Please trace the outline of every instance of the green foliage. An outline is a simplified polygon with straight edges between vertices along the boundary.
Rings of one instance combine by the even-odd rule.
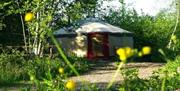
[[[72,63],[74,67],[79,73],[83,73],[87,71],[88,71],[89,66],[88,61],[86,58],[79,57],[73,56],[69,57],[68,56],[68,60]],[[74,74],[70,68],[68,67],[66,67],[65,70],[67,70],[69,74],[69,75],[73,75]]]
[[[150,16],[146,15],[138,16],[136,12],[137,11],[126,11],[122,12],[115,12],[110,15],[104,18],[110,23],[116,25],[122,28],[132,32],[134,33],[135,41],[135,47],[139,48],[145,45],[149,45],[154,47],[154,46],[158,47],[162,47],[168,45],[166,44],[168,43],[163,40],[167,40],[169,35],[170,35],[171,31],[170,31],[172,27],[175,23],[173,21],[172,23],[173,19],[174,18],[170,18],[170,20],[167,16],[169,15],[164,14],[158,15],[155,17]]]
[[[57,13],[54,15],[56,19],[54,23],[55,23],[55,25],[53,29],[56,30],[63,27],[68,26],[72,23],[81,19],[83,19],[87,17],[91,17],[96,15],[94,14],[97,12],[95,12],[98,0],[75,0],[71,1],[63,0],[60,2],[59,2],[62,6],[60,7],[65,9],[66,10],[62,10],[61,13]]]
[[[44,60],[37,58],[36,58],[35,62],[31,62],[33,63],[32,67],[28,68],[29,76],[30,80],[34,85],[35,86],[37,91],[57,91],[61,90],[62,91],[67,90],[66,86],[67,80],[68,79],[67,76],[74,74],[72,73],[70,68],[67,68],[70,66],[68,66],[62,62],[59,62],[62,60],[58,60],[58,62],[53,61],[55,60],[51,60],[48,58],[43,58]],[[81,63],[85,63],[81,61],[86,61],[82,58],[74,57],[69,57],[69,59],[75,68],[78,67],[78,72],[88,68],[83,67],[83,69],[81,66],[86,65],[88,64],[83,64]],[[86,86],[81,88],[81,90],[89,88],[91,90],[95,91],[99,91],[97,87],[94,84],[90,85],[86,83],[85,82]],[[60,67],[64,67],[65,69],[65,73],[63,74],[58,73],[58,69],[56,69]],[[30,87],[26,87],[21,90],[25,91],[30,91],[35,89],[31,86]],[[55,69],[51,68],[54,67],[52,64],[57,65]],[[79,67],[81,68],[80,70]],[[39,62],[41,63],[38,63]],[[79,64],[80,63],[82,64]],[[42,78],[39,78],[40,77]]]
[[[44,80],[42,79],[47,78],[46,72],[48,71],[46,70],[50,70],[50,71],[52,75],[52,77],[55,77],[56,74],[58,74],[58,68],[62,66],[63,65],[64,65],[62,61],[62,60],[57,59],[59,58],[51,59],[47,57],[42,58],[36,57],[35,58],[28,60],[27,63],[26,69],[29,75],[29,72],[34,74],[35,78],[40,80]]]
[[[24,56],[23,54],[17,51],[13,50],[12,53],[12,54],[1,53],[0,56],[0,83],[1,85],[5,85],[11,83],[11,84],[18,80],[23,79],[24,76],[22,75],[25,75],[25,69],[23,69],[23,67],[25,60],[23,56]]]
[[[39,80],[38,78],[35,77],[37,77],[36,74],[33,73],[32,70],[28,70],[30,71],[29,75],[30,77],[30,81],[34,84],[36,88],[35,89],[38,91],[56,91],[61,90],[61,91],[65,90],[65,77],[66,79],[65,75],[56,74],[55,76],[53,75],[51,71],[52,71],[50,67],[49,69],[48,67],[52,66],[48,63],[47,66],[48,69],[46,70],[44,70],[45,76],[45,78],[41,79],[43,80]],[[21,90],[25,91],[32,91],[34,90],[34,87],[30,86],[31,87],[26,87]],[[55,71],[57,71],[56,69]]]
[[[180,55],[179,52],[179,50],[174,50],[166,48],[162,49],[157,50],[159,51],[159,56],[164,59],[165,59],[165,62],[172,60],[175,60],[176,57]]]
[[[140,79],[138,76],[138,70],[134,68],[126,68],[128,69],[124,69],[123,68],[122,73],[124,80],[122,86],[120,86],[120,89],[125,89],[125,91],[129,91],[133,90],[134,91],[147,90],[148,88],[146,81],[147,80]]]
[[[12,50],[8,52],[6,49],[6,52],[0,54],[0,84],[11,84],[14,82],[25,80],[26,81],[30,80],[30,79],[29,75],[32,74],[37,80],[41,80],[41,81],[45,79],[49,79],[48,74],[51,74],[51,79],[55,78],[58,74],[59,75],[58,70],[61,66],[62,67],[65,69],[65,75],[71,76],[69,75],[74,75],[74,74],[67,64],[61,59],[57,57],[56,57],[52,59],[48,57],[38,58],[40,57],[29,56],[25,56],[25,54],[20,52],[16,50]],[[69,59],[75,68],[81,73],[87,71],[89,66],[86,59],[82,58],[74,57],[69,57]],[[47,71],[51,72],[47,74]]]
[[[148,46],[147,45],[152,47],[153,53],[151,56],[152,59],[151,60],[156,62],[159,61],[163,61],[164,59],[160,57],[160,54],[158,53],[158,49],[161,48],[166,48],[168,44],[172,32],[176,22],[175,19],[175,13],[166,13],[166,11],[163,11],[158,14],[159,15],[154,16],[150,16],[142,14],[140,17],[135,10],[129,10],[123,9],[125,10],[120,10],[120,12],[111,12],[110,15],[104,17],[104,19],[108,22],[112,24],[120,27],[126,30],[130,31],[134,33],[134,47],[139,49],[144,46]],[[178,43],[174,45],[174,51],[178,51],[180,50],[179,43]],[[176,34],[179,34],[179,31],[176,31]],[[179,42],[179,38],[177,38],[177,42]],[[158,54],[159,56],[157,56]],[[179,27],[178,28],[179,30]]]
[[[27,72],[28,70],[33,72],[33,73],[37,79],[42,80],[43,78],[47,78],[46,75],[46,71],[49,70],[50,70],[52,77],[55,77],[58,73],[59,75],[58,70],[60,67],[64,68],[66,73],[68,74],[65,74],[69,76],[71,75],[75,75],[69,66],[67,65],[66,64],[63,60],[64,59],[58,58],[51,59],[47,57],[41,58],[37,58],[39,57],[35,58],[34,58],[30,60],[28,60],[27,65]],[[75,57],[71,57],[67,58],[69,59],[71,63],[74,67],[79,73],[83,73],[83,72],[87,71],[89,66],[86,59],[77,57],[73,56]]]
[[[180,56],[178,56],[174,59],[176,60],[168,60],[165,66],[158,71],[158,72],[162,74],[162,73],[166,72],[169,76],[169,77],[173,77],[174,75],[178,75],[179,74],[178,71],[178,67],[180,67]]]
[[[10,15],[2,17],[2,21],[5,25],[6,23],[6,26],[2,26],[2,30],[0,32],[0,44],[5,45],[15,45],[13,46],[22,45],[23,43],[23,37],[22,33],[21,29],[22,31],[21,25],[20,18],[19,14],[13,14],[15,15]]]
[[[124,80],[123,81],[119,86],[119,91],[141,91],[139,90],[148,91],[150,90],[155,91],[172,91],[176,90],[180,88],[179,84],[180,80],[180,56],[178,55],[174,55],[175,58],[173,60],[166,57],[166,53],[161,49],[159,51],[165,58],[165,59],[167,63],[161,68],[160,69],[153,72],[152,76],[151,76],[148,78],[139,78],[138,74],[138,70],[136,68],[132,68],[124,67],[126,68],[121,68],[121,70],[120,70]],[[110,88],[110,90],[117,90],[114,88]],[[119,62],[118,65],[120,65]],[[117,70],[119,70],[118,68]]]
[[[37,55],[42,56],[45,45],[46,46],[47,42],[47,38],[49,37],[47,33],[51,31],[54,31],[56,28],[63,27],[68,24],[75,21],[86,17],[95,15],[95,10],[97,2],[97,0],[75,0],[71,1],[61,0],[52,0],[54,1],[46,0],[25,0],[27,1],[19,0],[14,0],[16,1],[11,0],[8,0],[1,2],[0,6],[3,6],[1,7],[2,11],[2,15],[1,13],[0,16],[2,16],[2,21],[1,19],[2,24],[8,25],[8,27],[2,27],[3,31],[1,36],[0,34],[1,40],[2,38],[1,44],[6,45],[12,45],[16,44],[21,45],[25,44],[25,50],[29,53],[33,53]],[[24,21],[24,17],[28,12],[32,12],[34,17],[31,22],[26,22]],[[15,34],[19,34],[18,35],[14,35],[18,38],[15,40],[13,40],[12,36],[10,36]],[[15,33],[12,33],[12,30],[15,30]],[[8,39],[6,35],[5,37],[4,34],[8,35]],[[7,40],[12,42],[6,42]]]
[[[150,78],[163,79],[165,78],[165,90],[172,90],[179,89],[180,87],[178,84],[180,84],[179,81],[180,83],[180,71],[179,73],[180,61],[179,62],[180,58],[178,55],[175,59],[176,60],[171,60],[173,61],[169,60],[167,61],[167,65],[166,63],[165,66],[159,69],[158,71],[154,72],[154,75]]]
[[[122,69],[121,75],[122,73],[124,80],[122,84],[120,84],[119,89],[121,91],[139,91],[143,90],[144,91],[150,91],[148,90],[157,91],[172,91],[176,90],[180,88],[179,84],[180,80],[180,74],[179,70],[180,64],[180,58],[178,55],[177,58],[173,61],[168,61],[168,62],[165,66],[154,72],[152,76],[150,78],[146,79],[142,79],[138,77],[138,70],[134,68],[126,68]]]
[[[110,12],[110,16],[105,16],[106,21],[114,25],[120,26],[122,28],[130,31],[134,33],[135,44],[135,48],[140,48],[147,45],[152,47],[153,51],[152,60],[159,60],[163,58],[167,60],[167,64],[157,72],[156,72],[148,79],[142,79],[138,77],[138,69],[122,69],[122,74],[124,78],[123,84],[120,84],[119,90],[122,91],[126,90],[129,91],[133,91],[148,90],[152,91],[167,90],[175,90],[180,88],[180,75],[179,71],[180,63],[180,57],[176,57],[180,51],[179,31],[174,32],[178,39],[173,40],[173,50],[165,50],[163,55],[158,52],[158,49],[161,48],[164,50],[167,45],[173,31],[171,31],[175,24],[175,13],[165,13],[165,11],[160,13],[156,17],[145,15],[139,16],[135,10],[131,11],[126,10],[124,6],[124,2],[125,1],[121,0],[122,5],[123,4],[121,12]],[[28,41],[29,53],[33,53],[35,49],[42,50],[37,53],[39,55],[42,53],[47,41],[48,36],[48,32],[53,31],[52,29],[66,25],[83,18],[95,15],[95,11],[97,3],[97,0],[76,0],[69,2],[66,0],[25,0],[26,1],[20,0],[5,0],[0,3],[0,9],[3,11],[0,14],[1,19],[0,22],[3,26],[0,25],[4,31],[0,31],[1,33],[1,44],[13,45],[17,43],[19,45],[24,44],[20,41],[22,41],[22,30],[28,30],[23,35],[24,41]],[[59,51],[61,58],[56,57],[52,59],[45,57],[41,58],[37,56],[25,56],[28,55],[15,50],[11,50],[7,52],[2,49],[0,56],[0,85],[8,84],[23,80],[30,80],[36,86],[36,90],[42,91],[53,90],[65,90],[65,82],[66,76],[74,75],[74,71],[78,76],[78,72],[75,71],[83,72],[87,71],[89,66],[86,59],[73,56],[71,57],[66,57],[61,50],[61,47],[59,47],[58,43],[55,43],[56,47],[61,51]],[[28,12],[32,12],[34,15],[34,19],[30,22],[26,22],[24,26],[24,21],[23,16]],[[17,33],[21,36],[18,37],[18,42],[7,38],[12,37],[11,34]],[[65,69],[65,74],[61,75],[58,73],[58,69],[61,67]],[[92,90],[99,90],[94,84],[89,88]],[[31,87],[23,90],[27,91],[31,90]],[[121,64],[118,68],[117,73],[122,66]],[[163,56],[158,59],[157,55]],[[178,23],[177,30],[180,28]],[[9,39],[12,42],[8,43]]]

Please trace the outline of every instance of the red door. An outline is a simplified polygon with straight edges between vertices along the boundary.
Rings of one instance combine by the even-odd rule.
[[[109,53],[108,38],[108,34],[106,33],[89,33],[88,36],[88,40],[87,38],[88,42],[88,49],[87,56],[89,59],[96,58],[107,58],[109,57]]]

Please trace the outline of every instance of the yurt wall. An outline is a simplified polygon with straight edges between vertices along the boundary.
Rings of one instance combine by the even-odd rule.
[[[116,48],[117,49],[121,47],[129,47],[133,48],[133,37],[128,36],[130,37],[126,36],[128,37],[124,36],[119,36],[115,35],[117,36],[111,35],[109,35],[109,41],[108,39],[109,43],[109,50],[110,54],[109,52],[110,56],[114,56],[116,52]]]
[[[87,39],[86,35],[74,35],[76,36],[72,36],[62,37],[58,38],[58,40],[60,43],[65,53],[70,56],[71,55],[75,55],[79,57],[86,57],[87,55]]]

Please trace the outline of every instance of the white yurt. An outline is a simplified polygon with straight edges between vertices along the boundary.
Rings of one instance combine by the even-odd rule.
[[[116,55],[116,49],[122,47],[127,47],[127,46],[132,48],[133,46],[133,33],[123,29],[109,24],[98,20],[99,19],[93,18],[89,18],[82,20],[74,24],[74,26],[63,28],[60,29],[54,32],[54,35],[60,43],[64,51],[67,55],[75,55],[79,57],[86,57],[90,59],[95,58],[108,58]]]

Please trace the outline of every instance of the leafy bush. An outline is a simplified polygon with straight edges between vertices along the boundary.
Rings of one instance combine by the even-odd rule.
[[[27,63],[25,67],[28,73],[26,74],[28,75],[33,73],[37,79],[41,80],[45,78],[47,78],[46,75],[47,70],[51,70],[49,71],[51,72],[53,77],[57,74],[57,71],[60,66],[65,65],[62,61],[62,60],[57,59],[59,58],[52,59],[48,58],[50,57],[44,57],[42,58],[36,57],[32,59],[31,59],[26,62]],[[26,78],[29,79],[29,78],[30,77]]]
[[[178,56],[174,59],[176,60],[169,61],[171,60],[167,61],[166,65],[158,70],[159,71],[154,72],[153,76],[150,78],[156,80],[157,84],[154,84],[157,86],[158,84],[159,86],[158,81],[162,82],[164,79],[164,87],[166,91],[170,91],[175,90],[180,88],[180,72],[178,72],[178,68],[180,67],[180,56]]]
[[[86,72],[87,71],[89,67],[88,60],[85,58],[74,56],[70,56],[72,57],[68,57],[69,61],[72,63],[76,70],[80,73]],[[73,75],[73,71],[67,66],[66,65],[65,70],[69,72],[69,75]]]
[[[65,81],[66,76],[63,74],[55,74],[57,75],[52,74],[51,70],[52,71],[50,68],[47,68],[49,69],[42,71],[45,73],[43,73],[45,77],[46,78],[41,78],[41,80],[37,79],[40,77],[38,77],[36,73],[32,73],[32,69],[31,72],[29,74],[30,78],[30,82],[37,88],[35,88],[32,86],[26,87],[21,90],[26,91],[34,91],[36,89],[38,91],[56,91],[60,90],[63,91],[65,90],[65,86],[64,86],[66,82]],[[51,67],[50,66],[50,64],[47,64],[47,67]],[[55,70],[53,70],[57,72],[59,71]],[[36,78],[37,76],[38,78]]]
[[[122,8],[123,10],[111,12],[110,13],[108,16],[104,16],[105,21],[106,21],[111,24],[114,25],[118,26],[126,30],[130,31],[134,33],[134,47],[139,49],[140,48],[147,45],[152,47],[153,51],[151,56],[151,60],[148,61],[159,62],[163,62],[164,60],[158,52],[157,50],[160,48],[166,48],[170,39],[173,29],[175,25],[176,19],[175,21],[176,14],[171,12],[172,13],[168,13],[165,11],[163,11],[156,15],[156,17],[143,14],[140,17],[135,10],[131,10],[124,8]],[[172,49],[180,53],[180,42],[179,37],[178,35],[180,34],[178,30],[175,34],[177,36],[176,40],[177,41],[173,43]],[[170,55],[174,55],[171,51]],[[180,27],[177,27],[177,31],[178,29],[179,30]]]
[[[25,70],[23,68],[23,64],[25,63],[22,63],[26,61],[25,60],[23,56],[24,54],[19,52],[19,51],[14,50],[10,51],[12,52],[11,54],[1,53],[0,56],[0,84],[5,84],[12,83],[23,78],[21,77],[25,74]]]
[[[47,70],[50,70],[51,74],[53,78],[58,74],[58,70],[60,67],[64,68],[68,76],[73,75],[75,74],[72,71],[66,63],[60,58],[56,57],[52,59],[48,57],[38,58],[40,57],[26,56],[22,51],[22,53],[16,50],[12,50],[0,54],[0,84],[7,84],[22,80],[28,80],[30,79],[29,74],[33,73],[38,80],[42,80],[46,78],[47,78]],[[88,65],[87,61],[85,58],[81,58],[77,57],[73,56],[75,57],[70,57],[68,58],[75,68],[81,73],[87,71],[89,66]]]

